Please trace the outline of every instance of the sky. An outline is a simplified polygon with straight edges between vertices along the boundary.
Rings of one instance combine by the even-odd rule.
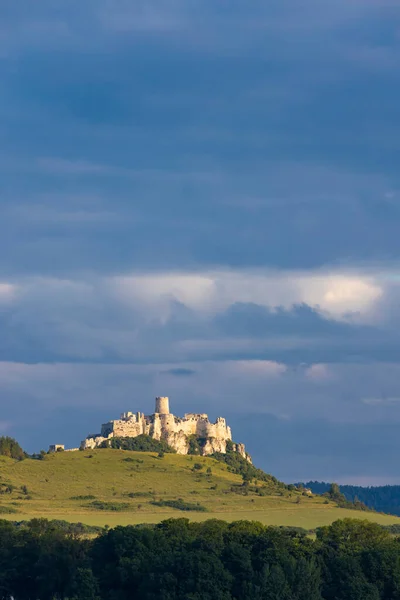
[[[244,442],[258,466],[286,481],[317,479],[358,484],[400,483],[398,460],[400,447],[400,174],[398,166],[400,130],[400,14],[397,0],[251,0],[86,0],[2,0],[0,14],[0,434],[15,436],[29,453],[59,442],[73,448],[103,423],[128,410],[152,413],[155,395],[168,395],[174,414],[195,411],[228,418],[235,441]]]

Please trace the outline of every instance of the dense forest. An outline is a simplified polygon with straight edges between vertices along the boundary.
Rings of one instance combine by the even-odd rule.
[[[142,600],[400,600],[400,540],[378,525],[367,521],[343,520],[317,530],[315,540],[298,531],[286,528],[266,527],[256,522],[228,522],[212,520],[201,523],[191,523],[186,519],[170,519],[158,525],[127,526],[102,531],[90,540],[84,529],[42,520],[34,520],[28,523],[12,523],[0,520],[0,600],[131,600],[136,598]]]
[[[366,487],[347,485],[340,485],[340,491],[348,501],[355,502],[359,501],[368,507],[381,512],[400,516],[400,485],[391,485],[371,487]],[[329,492],[331,485],[330,483],[314,481],[310,481],[302,484],[297,484],[311,489],[315,494],[323,494]]]

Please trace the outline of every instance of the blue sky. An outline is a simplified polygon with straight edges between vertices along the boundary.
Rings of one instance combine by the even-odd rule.
[[[30,452],[60,441],[74,447],[88,433],[126,409],[152,412],[154,395],[169,395],[175,413],[194,410],[228,417],[237,440],[244,441],[260,466],[286,480],[320,478],[359,483],[400,482],[398,467],[400,412],[400,176],[398,168],[400,129],[400,16],[395,2],[373,0],[213,2],[206,0],[39,2],[7,0],[0,5],[0,361],[0,433],[16,436]]]

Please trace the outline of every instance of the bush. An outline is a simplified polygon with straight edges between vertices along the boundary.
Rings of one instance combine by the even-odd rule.
[[[176,500],[167,500],[153,501],[149,503],[153,505],[160,507],[168,507],[183,511],[190,511],[207,512],[207,508],[203,506],[198,503],[191,503],[187,502],[182,499]]]
[[[129,492],[131,493],[128,493],[125,495],[131,498],[142,497],[152,497],[154,493],[150,492]]]
[[[206,444],[207,440],[206,438],[200,438],[195,435],[196,434],[191,434],[193,435],[188,436],[188,445],[189,443],[188,454],[191,455],[201,455],[203,450],[204,445]]]
[[[243,479],[248,481],[255,480],[266,482],[274,485],[274,487],[278,486],[282,489],[287,489],[286,485],[279,481],[274,477],[255,467],[238,453],[233,450],[233,443],[228,440],[226,448],[226,454],[220,453],[214,453],[211,457],[226,464],[230,472],[241,475]]]
[[[67,534],[76,535],[96,534],[102,532],[103,528],[99,526],[92,526],[84,524],[80,522],[72,523],[62,520],[48,520],[41,518],[37,518],[29,521],[12,522],[14,526],[19,529],[28,529],[35,532],[42,533],[52,531],[61,531]]]
[[[79,495],[70,497],[70,500],[94,500],[96,497],[93,495],[87,494],[89,495]]]
[[[48,453],[45,452],[47,451],[41,450],[40,453],[34,453],[28,457],[34,460],[43,460],[47,458],[48,454]]]
[[[127,450],[131,451],[165,453],[176,453],[176,451],[172,448],[163,440],[158,441],[147,435],[143,434],[133,438],[131,437],[115,437],[110,440],[104,441],[99,448],[107,448]]]
[[[3,514],[11,514],[18,513],[19,511],[11,507],[5,506],[0,506],[0,513]]]
[[[132,506],[128,503],[109,502],[96,500],[89,503],[89,507],[96,509],[96,510],[113,511],[119,512],[120,511],[129,510]]]

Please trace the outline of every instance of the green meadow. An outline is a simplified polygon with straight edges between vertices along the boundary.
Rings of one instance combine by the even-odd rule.
[[[17,521],[40,517],[80,522],[91,525],[109,526],[145,523],[155,523],[170,517],[185,517],[196,521],[214,518],[229,520],[256,520],[265,524],[295,526],[311,529],[347,517],[367,519],[386,525],[400,523],[400,517],[337,508],[335,504],[320,497],[307,497],[298,492],[291,492],[275,480],[253,483],[249,491],[243,494],[242,477],[231,472],[226,465],[211,458],[165,454],[162,458],[153,453],[103,449],[81,452],[61,452],[48,455],[42,460],[25,459],[19,462],[0,455],[0,517]]]

